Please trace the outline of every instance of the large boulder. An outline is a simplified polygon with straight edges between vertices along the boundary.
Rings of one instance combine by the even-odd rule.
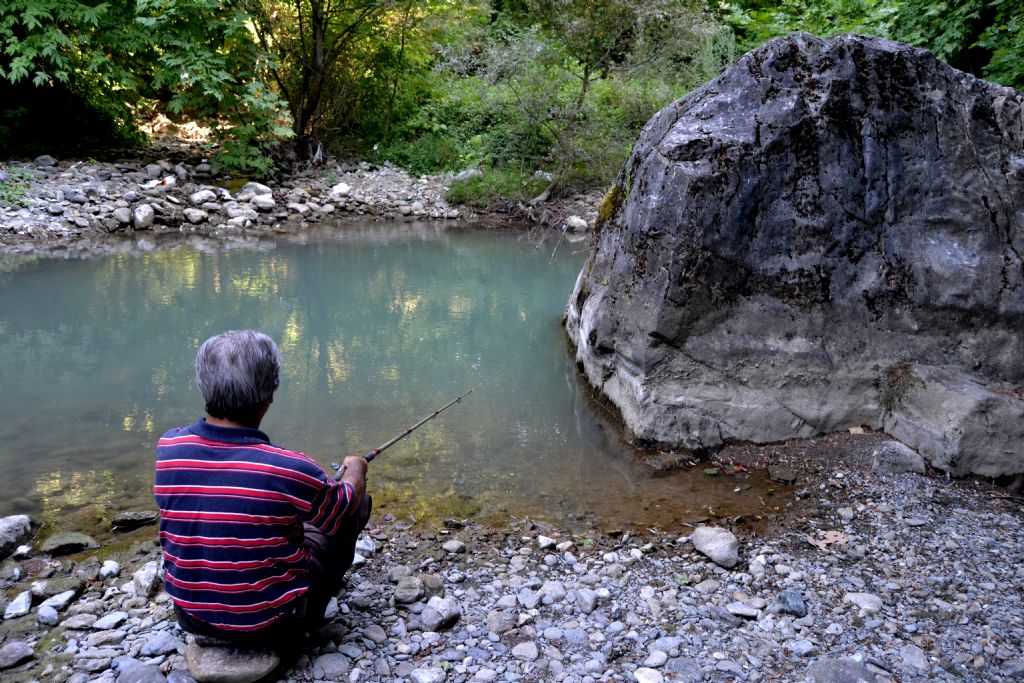
[[[941,468],[990,475],[1024,472],[1024,403],[1019,390],[1024,378],[1024,94],[962,74],[922,50],[884,40],[847,35],[826,41],[797,32],[747,54],[718,78],[662,110],[647,124],[627,164],[599,210],[592,253],[578,278],[565,318],[582,372],[618,409],[640,443],[704,450],[731,441],[771,442],[863,425],[886,429]]]

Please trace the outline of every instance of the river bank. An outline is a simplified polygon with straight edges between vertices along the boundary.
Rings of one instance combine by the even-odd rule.
[[[465,219],[498,224],[535,223],[543,227],[583,231],[595,221],[598,196],[585,195],[553,201],[538,209],[512,203],[487,212],[449,205],[444,197],[454,179],[452,174],[416,177],[386,163],[330,161],[263,184],[215,176],[212,166],[191,147],[179,143],[155,146],[146,152],[151,159],[125,158],[112,161],[58,160],[46,154],[30,161],[0,163],[0,246],[14,252],[46,244],[62,244],[105,235],[183,233],[220,238],[271,232],[295,232],[312,225],[350,220],[415,221]]]
[[[790,521],[765,532],[727,531],[728,520],[708,520],[722,528],[723,546],[709,549],[692,526],[635,534],[616,532],[571,533],[522,521],[500,529],[451,524],[424,531],[390,515],[375,516],[360,542],[361,555],[328,625],[305,640],[300,653],[278,665],[272,679],[295,681],[782,681],[1012,681],[1024,677],[1024,533],[1019,502],[982,483],[907,472],[886,473],[884,464],[872,467],[872,454],[884,443],[879,435],[828,437],[801,443],[802,454],[790,462],[798,482]],[[5,680],[189,682],[189,638],[178,629],[160,581],[155,529],[151,525],[130,533],[125,541],[61,558],[25,549],[2,565],[5,616],[0,660]],[[792,446],[732,451],[732,467],[799,450]],[[248,665],[275,664],[249,656]]]

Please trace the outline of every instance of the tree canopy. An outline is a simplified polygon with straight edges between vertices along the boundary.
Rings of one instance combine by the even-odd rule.
[[[349,150],[425,173],[482,166],[510,176],[525,198],[605,183],[620,165],[641,126],[659,108],[718,73],[740,53],[788,31],[803,30],[826,36],[846,32],[880,35],[928,48],[957,68],[1024,90],[1024,19],[1015,0],[782,0],[732,0],[714,5],[698,0],[352,0],[9,0],[0,6],[0,151],[29,151],[38,139],[73,139],[62,121],[76,122],[79,140],[138,142],[136,122],[156,111],[206,122],[216,133],[210,145],[220,169],[259,176],[283,161],[316,161],[327,151]]]

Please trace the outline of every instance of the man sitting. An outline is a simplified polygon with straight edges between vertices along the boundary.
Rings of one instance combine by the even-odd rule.
[[[158,441],[154,492],[161,515],[160,539],[165,561],[165,585],[183,630],[239,644],[273,645],[319,626],[329,599],[339,591],[344,573],[351,566],[357,537],[368,521],[371,502],[365,491],[366,460],[357,456],[346,457],[344,478],[337,482],[309,457],[275,446],[259,428],[279,384],[281,357],[273,340],[257,331],[230,331],[204,341],[196,358],[196,383],[205,400],[207,417],[190,426],[170,430]]]

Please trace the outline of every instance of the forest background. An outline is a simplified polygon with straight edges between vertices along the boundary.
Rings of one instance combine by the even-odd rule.
[[[481,204],[500,199],[535,200],[607,185],[618,171],[643,125],[657,110],[720,73],[741,54],[793,29],[824,36],[850,32],[888,37],[928,49],[957,68],[1024,91],[1024,17],[1018,0],[972,0],[937,2],[921,0],[740,0],[712,3],[667,0],[141,0],[6,0],[0,7],[0,158],[46,153],[96,155],[146,143],[138,124],[159,114],[176,121],[197,120],[212,128],[209,152],[219,172],[259,178],[334,154],[349,154],[377,162],[389,161],[418,174],[480,169],[453,187],[451,199]]]

